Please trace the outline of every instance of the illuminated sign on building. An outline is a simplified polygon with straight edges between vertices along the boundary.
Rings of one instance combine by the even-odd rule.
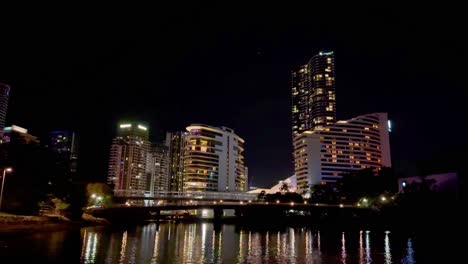
[[[129,124],[122,124],[121,123],[120,128],[129,128],[133,125]]]

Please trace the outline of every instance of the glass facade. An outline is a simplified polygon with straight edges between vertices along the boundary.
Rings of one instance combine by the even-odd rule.
[[[5,126],[6,116],[8,105],[9,96],[10,88],[8,85],[1,83],[0,84],[0,141],[1,141],[3,130]]]
[[[293,138],[305,131],[309,130],[313,130],[336,122],[336,109],[335,86],[335,65],[333,52],[322,52],[312,57],[308,63],[300,67],[292,72],[291,77],[292,107],[292,132]]]
[[[137,195],[142,195],[150,191],[150,187],[149,183],[151,178],[151,155],[150,151],[151,145],[149,141],[149,133],[147,124],[142,122],[122,122],[118,124],[117,136],[113,141],[111,147],[109,165],[108,182],[114,185],[114,191],[130,191]]]

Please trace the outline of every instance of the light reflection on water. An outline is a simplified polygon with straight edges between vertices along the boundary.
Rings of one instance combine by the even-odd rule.
[[[395,248],[391,232],[363,231],[349,231],[343,232],[325,231],[321,232],[305,228],[288,228],[278,231],[260,231],[236,229],[235,225],[224,225],[216,228],[210,223],[179,224],[168,223],[160,225],[150,224],[124,230],[117,230],[102,228],[83,228],[81,234],[82,238],[81,257],[81,263],[367,263],[415,263],[413,244],[411,239],[407,238]]]

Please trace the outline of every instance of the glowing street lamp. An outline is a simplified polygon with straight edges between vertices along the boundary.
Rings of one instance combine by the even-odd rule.
[[[6,168],[3,169],[2,184],[0,194],[0,212],[1,210],[3,194],[3,191],[5,183],[6,174],[7,172],[11,172],[14,170],[10,167]]]

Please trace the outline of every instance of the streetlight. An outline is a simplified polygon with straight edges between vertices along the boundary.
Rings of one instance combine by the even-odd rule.
[[[3,196],[3,192],[5,181],[7,171],[8,172],[12,172],[13,169],[10,167],[6,168],[3,169],[2,184],[0,194],[0,210],[1,212],[2,200]]]

